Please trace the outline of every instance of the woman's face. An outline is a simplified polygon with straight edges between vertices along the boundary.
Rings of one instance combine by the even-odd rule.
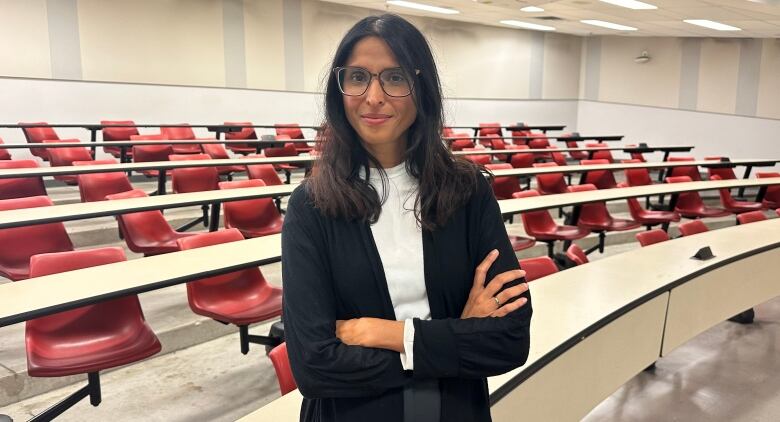
[[[411,95],[403,97],[396,97],[388,96],[383,90],[377,76],[373,76],[366,92],[359,96],[343,96],[345,110],[348,121],[369,150],[382,149],[392,143],[403,143],[402,150],[405,146],[408,129],[415,120],[417,111]],[[398,68],[399,65],[388,45],[380,38],[372,36],[363,39],[356,44],[345,65],[366,68],[372,75],[377,75],[386,69]],[[415,77],[411,75],[412,83]]]

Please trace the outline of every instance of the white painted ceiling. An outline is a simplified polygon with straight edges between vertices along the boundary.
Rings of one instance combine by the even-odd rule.
[[[596,35],[703,37],[780,38],[780,0],[641,0],[659,7],[654,10],[633,10],[594,0],[412,0],[421,3],[455,9],[461,13],[453,15],[425,12],[386,4],[384,0],[323,0],[329,2],[413,15],[499,26],[504,26],[498,21],[510,19],[553,26],[557,32],[584,36]],[[695,26],[682,21],[685,19],[704,19],[716,21],[741,28],[741,31],[718,31]],[[636,27],[638,31],[618,31],[592,26],[579,22],[586,19],[596,19]],[[520,8],[531,5],[543,8],[545,12],[533,13],[521,12]],[[561,20],[550,20],[550,16]]]

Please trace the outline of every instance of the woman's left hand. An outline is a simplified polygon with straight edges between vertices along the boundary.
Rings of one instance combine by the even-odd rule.
[[[403,352],[403,332],[404,322],[387,320],[376,318],[357,318],[348,320],[336,320],[336,337],[340,339],[344,344],[385,349]]]

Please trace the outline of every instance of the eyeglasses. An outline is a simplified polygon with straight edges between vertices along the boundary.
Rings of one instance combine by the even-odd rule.
[[[360,96],[366,93],[374,76],[379,79],[380,85],[385,94],[391,97],[405,97],[410,95],[414,84],[414,82],[402,68],[389,68],[382,71],[378,74],[371,73],[366,68],[349,66],[347,67],[339,67],[332,69],[336,75],[339,88],[342,94],[349,96]],[[421,70],[415,70],[415,75],[419,74]]]

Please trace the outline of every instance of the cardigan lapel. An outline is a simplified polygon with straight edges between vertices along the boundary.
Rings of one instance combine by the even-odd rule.
[[[378,304],[381,308],[384,319],[396,320],[394,309],[391,300],[383,266],[373,235],[368,222],[359,223],[361,236],[360,236],[374,276],[374,282],[379,292],[382,299],[382,303]]]

